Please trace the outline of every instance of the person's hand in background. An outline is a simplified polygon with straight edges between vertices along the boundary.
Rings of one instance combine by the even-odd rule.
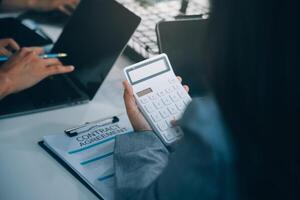
[[[15,54],[11,56],[9,60],[1,66],[0,71],[0,85],[1,83],[0,92],[0,99],[1,99],[10,94],[15,93],[28,88],[31,87],[47,77],[52,75],[72,72],[75,68],[72,66],[63,66],[61,62],[57,59],[43,59],[38,56],[43,53],[43,49],[39,48],[23,48]]]
[[[48,11],[59,10],[64,13],[70,15],[80,1],[81,0],[2,0],[2,8],[11,10],[18,9],[27,9],[39,11]]]
[[[125,81],[123,82],[124,88],[124,101],[128,117],[135,131],[139,132],[141,131],[145,131],[152,130],[151,126],[150,125],[144,117],[142,113],[140,111],[136,103],[135,99],[133,95],[133,90],[131,86],[128,82],[129,81]],[[189,91],[189,87],[185,85],[184,86],[184,87],[187,92]],[[181,83],[182,79],[179,77],[177,77]]]
[[[20,49],[19,45],[12,39],[8,39],[10,38],[6,39],[1,39],[0,42],[0,56],[11,56],[12,54]]]

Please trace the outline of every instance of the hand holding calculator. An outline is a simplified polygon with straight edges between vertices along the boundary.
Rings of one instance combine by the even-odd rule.
[[[173,125],[171,122],[180,118],[186,107],[191,102],[191,98],[175,75],[169,61],[167,56],[164,54],[160,55],[125,68],[124,71],[126,77],[128,81],[132,86],[137,105],[153,129],[167,146],[169,145],[183,136],[183,133],[179,127]]]

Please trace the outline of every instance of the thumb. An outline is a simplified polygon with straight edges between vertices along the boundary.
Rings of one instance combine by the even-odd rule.
[[[133,95],[133,91],[131,86],[129,85],[128,81],[124,81],[123,83],[124,87],[124,97],[123,95],[125,105],[127,112],[132,113],[130,112],[134,112],[134,113],[138,111],[138,109]]]
[[[133,96],[133,91],[132,87],[127,80],[125,81],[123,81],[123,85],[126,93],[127,91],[129,95]]]

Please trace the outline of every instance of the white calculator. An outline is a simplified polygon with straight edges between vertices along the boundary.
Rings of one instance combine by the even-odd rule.
[[[125,76],[133,88],[134,95],[139,108],[153,129],[166,145],[169,145],[183,136],[183,132],[179,127],[175,126],[170,122],[180,119],[187,106],[190,102],[191,98],[175,75],[166,54],[161,54],[161,55],[151,58],[128,67],[124,69]]]

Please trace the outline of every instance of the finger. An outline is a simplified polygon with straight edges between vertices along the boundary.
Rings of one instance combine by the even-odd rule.
[[[129,85],[127,81],[124,81],[123,84],[125,89],[124,92],[124,96],[123,96],[125,104],[126,109],[128,113],[137,113],[139,111],[136,104],[133,94],[132,89]]]
[[[173,121],[172,119],[170,123],[173,125],[171,126],[177,126],[177,122],[175,119]]]
[[[123,82],[123,84],[125,91],[127,91],[130,96],[133,96],[133,91],[132,87],[127,80]]]
[[[13,48],[11,49],[16,51],[20,49],[20,47],[15,40],[11,39],[7,39],[8,41],[7,45],[11,48]]]
[[[80,0],[70,0],[72,4],[78,5],[80,2]]]
[[[39,47],[30,47],[29,49],[34,52],[38,55],[40,55],[44,53],[44,49]]]
[[[69,66],[57,65],[53,65],[49,67],[48,67],[46,71],[46,76],[48,76],[60,74],[70,73],[70,72],[74,71],[75,67],[74,69],[74,66]]]
[[[183,86],[187,93],[188,91],[189,93],[190,88],[189,90],[189,86],[185,85]]]
[[[34,59],[39,59],[38,55],[33,51],[28,50],[28,51],[25,52],[24,55],[22,62],[26,63],[30,63],[34,61]]]
[[[62,65],[60,61],[58,59],[54,58],[50,58],[48,59],[44,59],[44,63],[45,62],[47,66],[58,65]]]
[[[28,63],[28,61],[32,58],[28,57],[30,55],[31,51],[30,52],[28,48],[23,48],[21,49],[17,52],[14,54],[10,56],[10,60],[16,60],[14,61],[18,60],[18,62],[23,62],[24,64]]]
[[[13,54],[5,48],[0,48],[0,55],[5,56],[10,56]]]
[[[182,78],[179,76],[177,76],[177,78],[181,84],[182,81]]]
[[[33,51],[29,48],[21,48],[17,54],[18,55],[22,57],[24,57],[30,53],[31,52]]]
[[[58,7],[58,10],[65,14],[70,16],[71,14],[72,16],[72,11],[69,10],[66,6],[67,5],[62,5]]]
[[[66,6],[68,10],[74,12],[78,4],[79,3],[72,2],[70,4],[69,2]]]
[[[66,0],[62,3],[66,4],[71,5],[78,5],[80,2],[80,0]]]
[[[125,88],[124,93],[124,99],[126,107],[131,110],[132,109],[135,107],[136,107],[136,105],[133,95],[130,94],[127,88],[126,90]]]

